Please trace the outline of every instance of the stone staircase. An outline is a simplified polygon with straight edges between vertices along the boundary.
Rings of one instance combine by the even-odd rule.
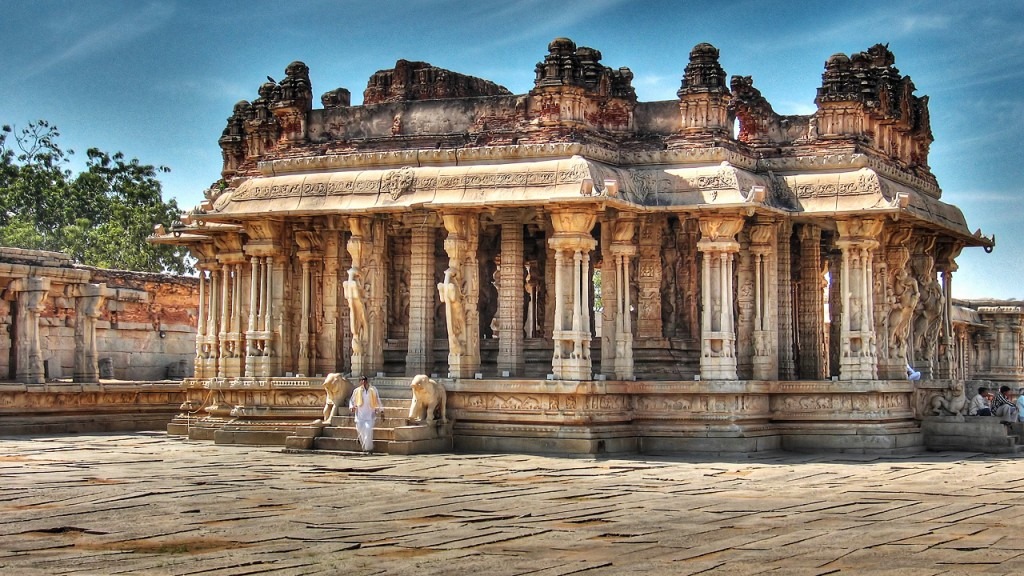
[[[979,416],[934,416],[925,418],[921,424],[926,448],[933,451],[964,451],[979,452],[991,454],[1024,455],[1024,445],[1020,442],[1024,436],[1024,424],[1016,423],[1008,427],[1001,423],[997,417]]]
[[[410,454],[452,452],[452,421],[444,425],[439,419],[430,425],[411,422],[407,419],[412,394],[408,386],[410,378],[373,378],[373,385],[377,388],[384,406],[384,412],[374,427],[374,453],[406,455]],[[309,450],[354,453],[362,452],[353,416],[349,414],[347,404],[339,407],[339,412],[331,421],[322,425],[310,425],[297,428],[294,434],[286,438],[285,451],[305,451]]]

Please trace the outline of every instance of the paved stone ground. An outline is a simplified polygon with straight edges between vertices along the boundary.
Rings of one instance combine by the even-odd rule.
[[[1012,574],[1024,566],[1024,461],[962,453],[945,453],[895,458],[778,454],[716,458],[701,457],[580,459],[514,455],[429,455],[415,456],[287,454],[273,448],[222,446],[152,434],[0,438],[0,575],[70,574],[279,575],[318,574],[458,574],[501,575],[628,574]]]

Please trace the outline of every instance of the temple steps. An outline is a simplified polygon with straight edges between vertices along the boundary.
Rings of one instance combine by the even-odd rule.
[[[998,418],[985,416],[945,416],[941,417],[929,417],[922,421],[921,426],[927,449],[934,451],[968,451],[995,454],[1024,454],[1024,444],[1020,443],[1024,435],[1024,423],[1015,423],[1008,427],[1000,422]]]
[[[374,385],[378,390],[385,411],[374,426],[374,453],[406,455],[411,454],[447,452],[452,450],[452,426],[450,421],[446,426],[439,421],[432,425],[410,423],[408,417],[411,395],[408,377],[374,378]],[[347,405],[339,408],[339,412],[328,425],[319,426],[315,425],[299,427],[285,442],[285,451],[304,451],[311,450],[344,453],[361,453],[362,449],[355,426],[355,418],[348,412]]]

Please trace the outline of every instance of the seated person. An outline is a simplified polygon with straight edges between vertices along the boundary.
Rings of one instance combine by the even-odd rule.
[[[991,416],[992,414],[991,407],[989,403],[989,389],[983,386],[978,388],[978,394],[972,398],[968,406],[968,415],[973,416]]]
[[[921,372],[916,370],[908,364],[906,365],[907,379],[911,381],[917,381],[921,379]]]
[[[1024,388],[1020,388],[1017,392],[1016,406],[1018,415],[1018,422],[1024,422]]]
[[[992,405],[992,413],[1000,418],[1001,422],[1006,423],[1016,422],[1018,417],[1015,402],[1011,399],[1012,394],[1009,386],[1004,385],[1000,387],[999,393],[995,395]]]

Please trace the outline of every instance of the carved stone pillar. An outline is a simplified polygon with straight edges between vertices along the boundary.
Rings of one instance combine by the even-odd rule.
[[[229,255],[230,262],[223,262],[217,276],[217,293],[212,293],[211,298],[216,298],[216,304],[210,309],[217,319],[214,324],[216,328],[215,337],[210,339],[211,346],[218,351],[216,366],[209,366],[217,371],[210,374],[223,378],[241,377],[241,349],[242,345],[241,320],[241,262],[235,262]]]
[[[887,335],[883,342],[880,338],[879,346],[885,345],[888,349],[886,354],[882,354],[879,347],[879,379],[902,379],[906,377],[906,367],[910,362],[910,346],[912,319],[920,297],[918,282],[908,270],[910,255],[908,244],[911,238],[912,230],[908,225],[893,230],[888,237],[885,254],[887,263],[886,292],[887,298],[883,302],[886,308],[887,318],[885,324]]]
[[[792,282],[791,249],[792,223],[787,220],[779,224],[777,230],[777,249],[778,266],[777,270],[778,334],[777,342],[778,346],[778,378],[782,380],[792,380],[796,378],[796,370],[793,351],[793,293]]]
[[[406,360],[406,375],[430,374],[434,364],[433,352],[435,288],[434,284],[435,266],[434,252],[436,232],[433,226],[416,226],[412,228],[410,257],[411,265],[409,292],[408,344]]]
[[[501,224],[501,259],[498,314],[499,322],[498,373],[506,371],[512,376],[522,376],[524,368],[524,352],[523,348],[524,338],[523,322],[524,314],[524,242],[523,226],[520,222],[514,221]]]
[[[618,314],[618,304],[616,296],[618,283],[617,277],[617,259],[612,255],[610,247],[614,237],[613,231],[617,216],[606,212],[601,219],[601,228],[600,245],[602,253],[601,270],[601,297],[602,307],[600,319],[601,325],[600,333],[601,337],[601,373],[610,378],[615,378],[616,342],[616,321]]]
[[[912,251],[911,265],[918,283],[920,294],[913,320],[912,331],[913,350],[911,365],[922,374],[922,380],[937,378],[939,342],[941,331],[944,302],[943,291],[938,281],[935,264],[936,240],[934,236],[918,236],[917,238],[917,246]]]
[[[249,259],[249,318],[246,327],[246,376],[252,378],[256,376],[257,371],[256,360],[264,354],[266,346],[266,331],[261,329],[263,316],[261,309],[266,303],[263,294],[263,287],[266,274],[265,268],[266,257],[252,255]]]
[[[323,286],[323,325],[319,350],[319,362],[315,369],[316,373],[342,372],[338,343],[340,339],[339,330],[339,281],[340,265],[339,260],[340,246],[338,230],[332,225],[323,234],[324,253]]]
[[[778,332],[776,328],[778,315],[777,307],[778,295],[777,265],[775,259],[777,237],[775,224],[769,222],[756,224],[750,231],[750,251],[753,264],[753,298],[754,304],[753,355],[752,362],[754,379],[763,380],[774,380],[778,378]]]
[[[275,292],[274,287],[275,283],[272,277],[274,258],[269,255],[253,254],[250,258],[250,311],[246,336],[248,344],[245,375],[248,377],[265,378],[273,375],[276,358],[274,336],[273,315]]]
[[[824,291],[828,308],[827,325],[824,333],[823,348],[826,352],[824,372],[827,378],[840,377],[842,330],[842,320],[846,311],[844,301],[845,289],[842,276],[842,251],[828,250],[823,253],[825,268],[820,276],[820,289]]]
[[[841,330],[840,380],[877,379],[877,360],[873,294],[873,253],[879,244],[877,238],[884,221],[873,219],[860,219],[836,222],[840,236],[836,243],[842,252],[841,284],[843,288],[843,310]]]
[[[662,273],[661,250],[663,241],[664,217],[660,215],[650,215],[641,222],[639,246],[639,300],[636,304],[638,308],[637,319],[637,338],[642,339],[659,339],[663,337],[661,307],[661,295]]]
[[[343,283],[343,292],[349,307],[349,315],[352,353],[351,370],[353,376],[362,376],[371,375],[372,367],[370,352],[369,300],[367,294],[368,285],[362,271],[365,253],[369,253],[372,240],[371,219],[364,217],[349,217],[350,236],[346,248],[351,257],[351,266],[347,272],[347,279]]]
[[[316,320],[317,310],[317,295],[320,289],[320,284],[317,278],[318,265],[323,259],[320,231],[300,230],[295,233],[295,240],[299,247],[297,255],[301,268],[300,289],[300,325],[298,339],[299,350],[297,355],[296,373],[311,377],[317,365],[317,324]]]
[[[798,330],[798,366],[800,379],[822,380],[826,378],[826,366],[824,344],[824,306],[822,289],[821,230],[816,225],[804,224],[800,230],[800,283],[797,306]]]
[[[196,378],[212,378],[217,376],[217,358],[219,354],[219,346],[217,340],[216,313],[216,300],[214,287],[216,271],[199,267],[199,305],[198,309],[195,372]]]
[[[389,283],[387,261],[388,240],[386,231],[388,222],[380,218],[374,218],[371,222],[369,238],[368,251],[363,257],[363,270],[367,294],[368,338],[369,369],[374,373],[384,371],[384,345],[386,337],[386,308],[388,296],[387,289]]]
[[[942,288],[943,298],[941,328],[941,337],[936,378],[951,379],[957,371],[956,363],[952,321],[952,275],[958,268],[955,259],[959,254],[963,247],[960,242],[946,243],[939,246],[936,264],[942,279]]]
[[[733,263],[734,256],[740,247],[734,236],[744,227],[742,218],[702,218],[699,223],[702,236],[697,248],[702,254],[702,279],[701,296],[703,309],[701,339],[701,378],[708,380],[733,380],[737,379],[736,360],[736,338],[734,310]]]
[[[613,369],[616,380],[634,380],[632,317],[630,311],[633,305],[631,301],[631,258],[637,254],[637,247],[633,242],[635,230],[635,220],[621,217],[606,223],[611,227],[611,241],[609,252],[613,263],[614,277],[613,291],[603,293],[606,302],[614,297],[613,341],[614,345]],[[660,272],[658,276],[660,289]],[[660,321],[660,305],[658,316]]]
[[[15,376],[17,381],[26,384],[45,384],[45,375],[39,328],[39,317],[45,306],[46,297],[50,286],[50,278],[28,277],[14,280],[7,289],[16,297],[16,315],[14,337],[16,352],[15,362],[16,366]]]
[[[590,253],[597,245],[590,233],[596,222],[596,215],[584,210],[563,209],[554,211],[551,216],[554,233],[549,240],[549,246],[554,250],[554,293],[555,305],[552,337],[554,348],[552,364],[552,370],[556,378],[568,380],[587,380],[592,379],[590,349],[590,313],[588,308],[590,285]]]
[[[448,234],[444,242],[445,250],[449,257],[449,267],[445,272],[444,281],[437,286],[441,300],[445,303],[445,308],[449,342],[449,375],[456,378],[472,378],[480,366],[479,307],[479,269],[477,250],[479,235],[479,220],[477,214],[453,214],[444,214],[442,218]]]
[[[105,284],[87,284],[77,286],[74,294],[76,307],[75,348],[73,381],[77,383],[94,383],[99,381],[98,356],[96,334],[96,325],[106,299],[112,295],[113,291],[108,289]]]
[[[748,380],[753,378],[754,335],[755,325],[755,318],[754,257],[750,250],[750,241],[748,229],[742,229],[737,236],[739,249],[734,258],[735,305],[734,310],[735,315],[734,326],[736,337],[736,346],[735,350],[738,379]]]

